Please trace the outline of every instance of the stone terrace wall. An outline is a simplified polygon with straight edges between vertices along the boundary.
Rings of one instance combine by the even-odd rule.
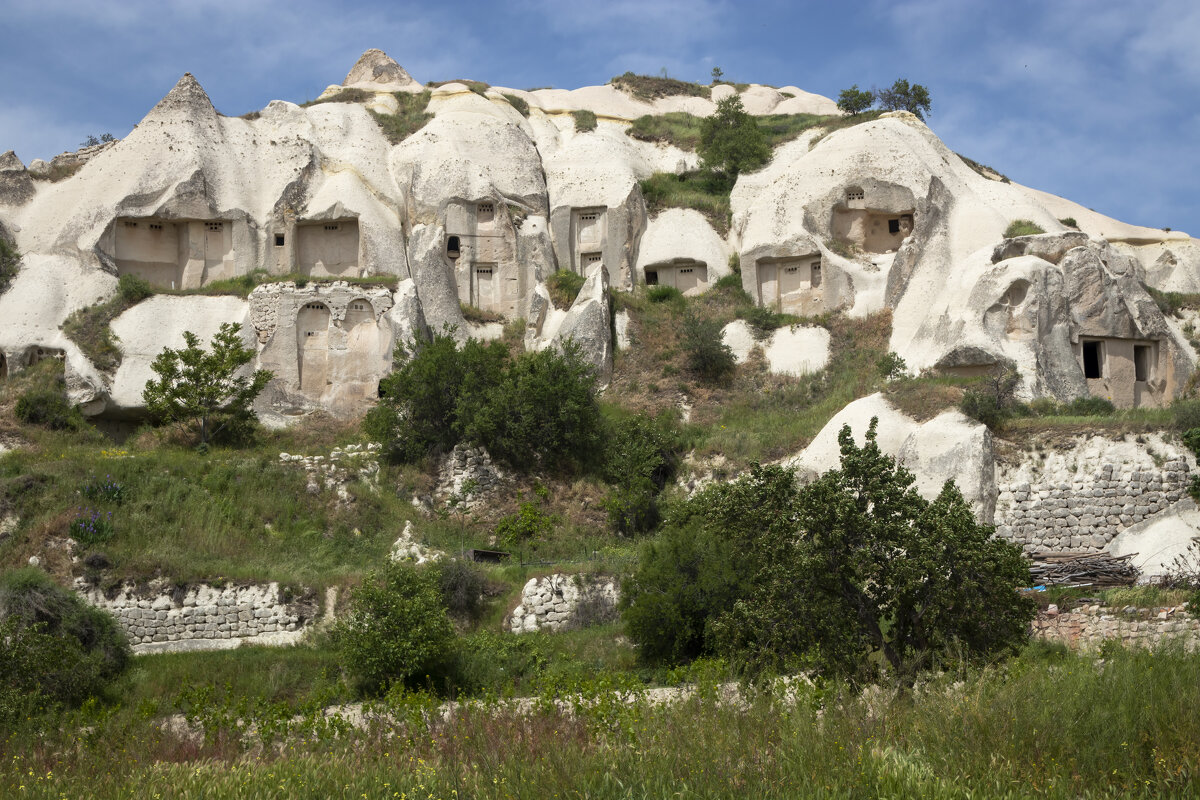
[[[1168,639],[1183,638],[1187,647],[1196,648],[1200,643],[1200,620],[1191,616],[1184,606],[1155,609],[1113,609],[1097,605],[1089,605],[1067,612],[1058,613],[1052,605],[1048,612],[1040,612],[1033,624],[1034,635],[1047,640],[1061,642],[1074,649],[1094,651],[1106,640],[1119,640],[1128,645],[1152,647]]]
[[[295,642],[318,613],[318,604],[310,592],[299,598],[287,598],[278,584],[214,587],[202,584],[180,590],[168,584],[142,590],[126,584],[111,598],[100,590],[80,581],[76,586],[86,601],[113,614],[127,635],[136,653],[228,649],[243,644],[290,644]]]
[[[593,624],[615,619],[619,588],[614,578],[600,576],[555,574],[546,577],[530,579],[523,589],[521,602],[512,613],[508,621],[509,628],[513,633],[531,632],[541,629],[556,630]]]
[[[1185,495],[1195,462],[1183,447],[1155,434],[1111,439],[1099,436],[1079,436],[1068,442],[1064,448],[1021,453],[1021,458],[997,464],[998,497],[995,515],[997,535],[1022,545],[1026,552],[1100,552],[1120,531],[1161,511]]]

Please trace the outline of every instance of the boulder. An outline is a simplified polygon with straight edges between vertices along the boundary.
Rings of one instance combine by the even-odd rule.
[[[401,66],[380,49],[369,49],[363,53],[342,82],[342,86],[381,91],[422,91],[423,87]]]
[[[611,329],[607,292],[608,288],[606,272],[601,265],[595,265],[590,271],[584,284],[574,302],[562,320],[551,341],[553,345],[561,347],[563,342],[570,340],[579,347],[582,358],[595,369],[600,385],[606,387],[611,380],[613,367]]]
[[[1106,551],[1114,556],[1134,555],[1130,562],[1142,572],[1138,582],[1152,582],[1178,567],[1175,560],[1180,559],[1194,569],[1200,569],[1200,511],[1190,498],[1175,503],[1165,510],[1127,528],[1116,536],[1107,546]]]

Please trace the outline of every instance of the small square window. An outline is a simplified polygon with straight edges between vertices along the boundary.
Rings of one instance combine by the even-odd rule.
[[[900,221],[897,217],[897,219],[888,219],[888,230],[890,234],[895,234],[900,232]]]
[[[136,228],[138,225],[136,221],[125,221],[123,225],[127,228]]]
[[[336,231],[339,229],[339,225],[335,223],[329,224],[324,225],[324,230],[329,231]]]
[[[160,223],[149,223],[148,226],[149,230],[159,231],[163,230],[163,225]]]
[[[276,247],[280,247],[284,246],[285,242],[285,234],[276,233],[274,237],[274,242]]]

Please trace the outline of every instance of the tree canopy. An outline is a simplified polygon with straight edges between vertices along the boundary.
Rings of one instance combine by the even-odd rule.
[[[734,94],[717,102],[715,113],[702,121],[701,140],[697,149],[705,169],[722,175],[732,184],[740,173],[754,171],[767,163],[771,155],[769,144],[754,118],[745,111],[739,96]]]
[[[923,121],[926,114],[931,113],[931,99],[927,88],[920,84],[909,84],[908,80],[902,78],[895,81],[891,87],[884,89],[877,90],[875,94],[882,108],[889,111],[902,110],[911,112]]]
[[[213,337],[210,350],[204,350],[194,332],[184,331],[185,346],[179,350],[166,348],[152,361],[151,368],[158,377],[147,382],[142,396],[148,412],[155,417],[195,433],[201,444],[206,444],[215,436],[231,426],[244,424],[251,416],[250,406],[274,375],[270,371],[260,369],[247,376],[243,369],[254,360],[254,349],[242,345],[239,323],[224,323]]]
[[[873,419],[863,447],[856,446],[848,426],[840,432],[841,466],[801,489],[791,471],[775,466],[757,466],[739,481],[705,490],[670,520],[661,541],[649,548],[623,599],[630,634],[649,659],[672,661],[705,653],[722,654],[752,671],[808,668],[853,680],[868,679],[884,667],[904,679],[957,658],[981,659],[1014,649],[1026,639],[1034,605],[1014,590],[1029,582],[1028,567],[1018,547],[992,537],[992,527],[978,524],[954,482],[948,482],[932,503],[915,492],[913,475],[879,450]],[[664,557],[676,560],[684,566],[663,586]]]
[[[851,88],[842,90],[839,95],[837,102],[838,108],[847,114],[856,115],[869,109],[875,102],[875,95],[873,91],[859,89],[856,83]]]

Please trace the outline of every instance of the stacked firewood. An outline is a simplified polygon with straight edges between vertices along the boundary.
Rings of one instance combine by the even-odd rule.
[[[1129,561],[1135,554],[1115,556],[1105,553],[1077,554],[1051,553],[1038,553],[1031,556],[1033,562],[1030,569],[1034,585],[1064,585],[1121,586],[1134,584],[1140,573]]]

